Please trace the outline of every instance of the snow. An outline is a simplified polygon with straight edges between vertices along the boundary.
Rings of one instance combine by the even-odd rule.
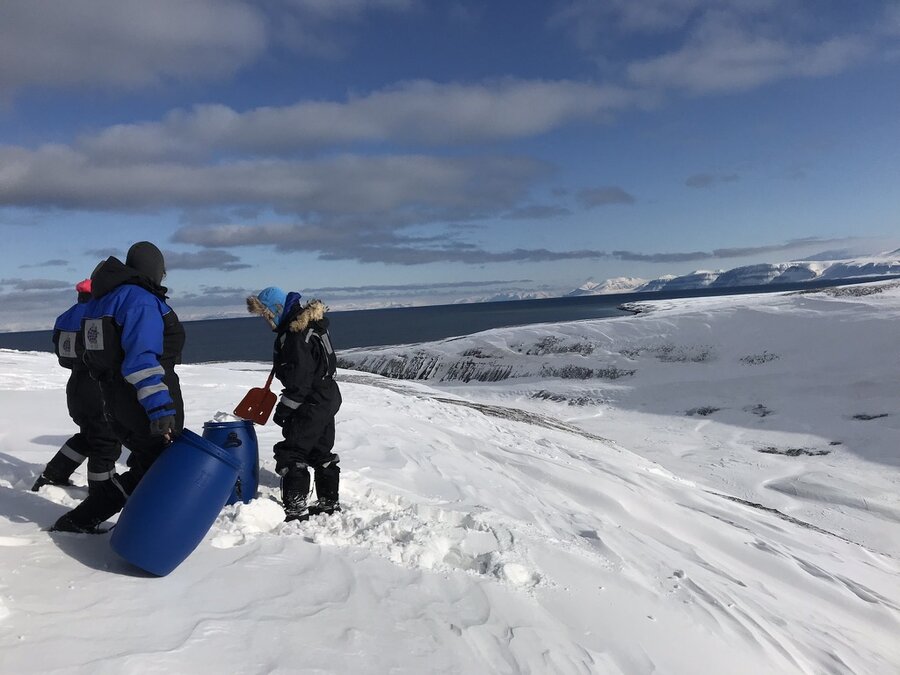
[[[41,530],[85,495],[83,468],[74,487],[28,491],[37,473],[73,428],[65,412],[65,373],[48,354],[0,351],[0,399],[8,422],[0,436],[0,647],[4,672],[129,673],[651,673],[886,673],[900,670],[900,510],[897,321],[900,316],[900,285],[882,284],[826,292],[652,302],[636,317],[501,329],[432,344],[341,353],[343,364],[417,362],[426,380],[399,380],[361,371],[339,370],[344,405],[338,417],[336,452],[341,454],[343,514],[284,525],[270,448],[280,437],[277,426],[257,427],[261,450],[260,499],[225,508],[198,549],[168,577],[150,579],[117,557],[103,536],[49,534]],[[180,365],[188,427],[199,432],[204,422],[229,409],[269,370],[265,363]],[[483,382],[448,375],[492,370],[508,376]],[[584,380],[547,375],[591,371]],[[458,367],[464,361],[486,363],[482,371]]]
[[[578,288],[568,293],[567,296],[595,295],[604,294],[616,294],[632,292],[643,287],[648,283],[646,279],[634,277],[616,277],[604,281],[600,283],[595,282],[591,279],[588,280]]]
[[[708,287],[721,288],[804,282],[820,279],[835,280],[896,275],[900,275],[900,257],[895,250],[872,256],[848,259],[821,261],[797,261],[778,263],[762,263],[715,271],[700,270],[681,276],[665,275],[649,281],[625,278],[613,278],[600,283],[590,281],[568,293],[567,296],[594,295],[616,292],[643,292],[688,290]]]

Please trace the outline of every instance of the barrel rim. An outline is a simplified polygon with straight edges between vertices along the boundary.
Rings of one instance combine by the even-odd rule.
[[[240,471],[242,467],[242,462],[231,453],[216,445],[207,439],[186,428],[185,428],[175,442],[182,440],[204,451],[234,468]]]
[[[241,426],[252,428],[254,423],[250,420],[240,419],[241,420],[229,421],[208,421],[204,422],[203,427],[204,429],[236,427]]]

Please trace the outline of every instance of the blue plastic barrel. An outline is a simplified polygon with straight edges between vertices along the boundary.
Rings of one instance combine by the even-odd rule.
[[[178,566],[198,545],[210,528],[232,492],[240,466],[239,460],[226,451],[185,428],[178,437],[161,455],[138,484],[121,513],[110,540],[113,550],[132,564],[158,576],[165,576]]]
[[[253,421],[247,420],[223,422],[205,422],[203,430],[203,438],[226,450],[241,462],[241,468],[232,493],[226,504],[233,504],[239,502],[248,503],[256,497],[259,480],[259,468],[258,443]]]

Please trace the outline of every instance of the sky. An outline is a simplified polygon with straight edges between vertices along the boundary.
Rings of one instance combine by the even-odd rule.
[[[134,241],[153,240],[166,254],[172,307],[185,319],[240,312],[246,294],[272,284],[324,299],[333,309],[450,302],[504,292],[564,294],[590,279],[657,276],[832,255],[861,255],[900,247],[900,3],[895,1],[703,0],[499,0],[492,2],[401,0],[69,0],[11,0],[0,5],[0,330],[49,323],[74,300],[72,286],[108,255],[122,257]]]

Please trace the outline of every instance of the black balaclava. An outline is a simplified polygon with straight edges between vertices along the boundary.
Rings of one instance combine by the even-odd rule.
[[[126,265],[136,270],[150,279],[155,285],[160,286],[165,273],[165,266],[163,256],[161,252],[152,242],[142,241],[132,245],[127,254]]]

